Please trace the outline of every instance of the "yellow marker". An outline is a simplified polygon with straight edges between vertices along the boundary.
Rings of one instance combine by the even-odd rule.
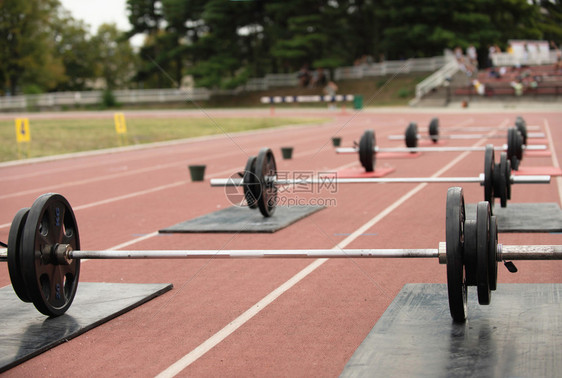
[[[115,127],[117,134],[126,134],[127,132],[125,117],[123,113],[115,113],[114,116]]]
[[[15,128],[17,140],[18,143],[25,142],[30,142],[30,135],[29,122],[28,118],[16,118],[15,121]]]

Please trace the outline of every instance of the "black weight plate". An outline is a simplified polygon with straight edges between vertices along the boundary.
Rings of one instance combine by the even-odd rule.
[[[506,182],[507,192],[507,199],[511,201],[511,174],[512,172],[511,167],[511,163],[507,158],[506,154],[503,151],[500,157],[500,165],[502,159],[506,162],[505,167],[506,167],[504,173],[507,178]]]
[[[375,149],[376,143],[375,138],[375,134],[374,130],[370,129],[365,131],[360,140],[359,145],[359,158],[362,166],[364,167],[366,172],[370,172],[374,171],[375,161]]]
[[[469,220],[465,220],[464,227],[464,239],[463,260],[465,268],[466,276],[466,282],[467,286],[476,286],[477,282],[477,254],[476,231],[477,227],[476,220],[471,219]]]
[[[405,138],[406,146],[409,148],[414,148],[418,146],[418,130],[417,125],[415,122],[411,122],[408,126],[405,132]]]
[[[520,116],[519,115],[516,119],[515,124],[516,129],[520,132],[522,139],[522,144],[525,145],[527,144],[527,134],[526,123],[524,119]]]
[[[69,244],[75,251],[80,249],[78,229],[74,214],[68,201],[62,195],[49,193],[40,196],[32,205],[25,225],[22,246],[22,269],[24,281],[31,300],[37,309],[42,313],[49,316],[60,316],[70,307],[76,293],[79,278],[80,260],[73,260],[67,265],[58,264],[56,260],[51,256],[52,247],[58,244]]]
[[[491,295],[489,266],[490,260],[489,252],[490,242],[490,210],[488,202],[482,201],[477,204],[476,225],[476,251],[477,259],[476,280],[478,300],[480,305],[489,305],[490,303]]]
[[[261,188],[256,176],[255,172],[256,160],[256,156],[250,156],[247,161],[244,171],[243,178],[243,185],[244,195],[247,203],[250,208],[254,209],[258,208],[257,200],[261,193]]]
[[[484,198],[493,208],[494,200],[494,184],[495,176],[496,172],[494,172],[495,162],[495,155],[493,145],[489,144],[490,145],[486,145],[485,151],[484,174]]]
[[[515,159],[516,161],[515,150],[515,143],[516,145],[515,137],[516,129],[512,128],[508,128],[507,139],[507,157],[512,163]]]
[[[261,213],[265,217],[269,217],[273,215],[277,204],[277,186],[275,180],[277,180],[277,170],[274,156],[270,148],[262,148],[257,156],[255,173],[261,189],[261,192],[257,202]]]
[[[512,167],[514,170],[518,170],[519,164],[522,159],[522,139],[520,133],[514,128],[510,128],[508,131],[508,146],[507,157],[511,162]]]
[[[497,253],[498,235],[497,220],[495,216],[490,216],[490,234],[488,254],[489,264],[488,262],[490,290],[496,290],[497,286],[497,270],[498,268]]]
[[[453,187],[448,189],[446,205],[446,246],[447,268],[447,282],[449,305],[451,316],[455,322],[464,322],[466,319],[467,307],[467,289],[464,265],[463,260],[464,238],[465,209],[463,191],[461,187]]]
[[[503,208],[507,206],[508,192],[508,183],[510,179],[510,174],[506,175],[507,171],[507,157],[505,154],[501,154],[504,156],[500,156],[499,173],[499,178],[498,187],[499,191],[497,195],[500,199],[501,207]]]
[[[17,295],[22,301],[27,302],[31,301],[27,292],[23,277],[21,262],[21,246],[24,228],[29,211],[29,208],[23,208],[18,211],[14,217],[9,231],[7,253],[7,261],[10,278],[13,289]]]
[[[429,126],[429,133],[431,140],[436,144],[439,140],[439,119],[435,117],[431,119]]]
[[[519,161],[522,161],[523,157],[523,139],[520,132],[517,130],[516,129],[515,136],[515,142],[516,140],[515,149],[515,154]]]

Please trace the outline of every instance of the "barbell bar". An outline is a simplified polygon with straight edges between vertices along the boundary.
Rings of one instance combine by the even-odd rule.
[[[482,126],[452,126],[447,128],[447,130],[458,131],[482,131],[503,130],[507,130],[510,126],[504,127]],[[519,128],[519,127],[524,126],[526,130],[530,130],[537,131],[541,130],[540,126],[535,125],[533,126],[528,126],[525,120],[522,116],[517,116],[515,122],[515,126]],[[438,123],[438,119],[436,116],[435,118],[433,118],[437,120]]]
[[[418,133],[418,128],[417,123],[411,122],[407,127],[403,135],[389,135],[388,140],[405,140],[408,147],[416,147],[420,139],[429,139],[436,143],[440,140],[444,139],[457,140],[483,139],[502,138],[506,138],[507,134],[455,134],[439,135],[439,128],[431,129],[431,123],[430,126],[429,135],[422,135]],[[545,134],[541,132],[527,132],[526,129],[517,128],[522,137],[523,145],[527,145],[527,138],[544,138]]]
[[[442,147],[417,147],[417,139],[414,146],[406,147],[395,147],[381,148],[376,145],[375,131],[371,129],[367,129],[361,137],[357,147],[344,147],[336,148],[336,153],[345,154],[358,153],[360,162],[367,172],[374,171],[376,156],[377,152],[454,152],[477,151],[484,151],[485,147],[456,146]],[[502,146],[497,146],[493,148],[497,151],[506,151],[508,160],[510,160],[512,165],[512,169],[517,170],[520,162],[523,157],[523,150],[547,150],[547,145],[532,145],[524,146],[522,142],[522,138],[519,132],[514,128],[509,128],[507,136],[507,144]]]
[[[314,179],[279,179],[273,152],[268,148],[262,148],[257,157],[249,157],[244,171],[239,174],[240,178],[216,178],[210,180],[210,186],[215,187],[243,187],[245,199],[251,209],[259,208],[263,216],[268,217],[273,215],[277,202],[277,192],[279,186],[297,185],[331,185],[360,183],[451,183],[455,184],[462,183],[478,183],[484,187],[484,200],[489,202],[492,209],[494,204],[495,198],[499,198],[502,207],[507,207],[507,200],[511,199],[511,184],[545,184],[550,183],[550,176],[546,175],[540,176],[520,175],[516,176],[511,174],[511,166],[506,154],[502,152],[499,163],[495,163],[494,150],[493,145],[487,145],[485,149],[484,172],[476,177],[416,177],[394,178],[340,178],[327,176]]]
[[[48,316],[61,316],[70,308],[78,287],[81,259],[188,259],[211,258],[438,258],[439,263],[446,264],[449,306],[453,321],[464,322],[466,318],[467,286],[477,286],[479,304],[487,305],[491,300],[491,292],[497,288],[497,262],[508,260],[562,260],[562,246],[554,245],[504,246],[498,243],[496,218],[491,216],[489,204],[484,201],[477,204],[476,220],[466,220],[462,187],[453,187],[448,189],[446,205],[446,242],[440,242],[437,249],[301,249],[279,250],[143,250],[124,251],[120,250],[81,250],[78,228],[72,207],[62,195],[53,193],[45,194],[36,199],[30,208],[24,208],[17,212],[10,228],[7,251],[0,251],[0,257],[7,262],[13,289],[19,298],[25,302],[32,302],[39,311]]]

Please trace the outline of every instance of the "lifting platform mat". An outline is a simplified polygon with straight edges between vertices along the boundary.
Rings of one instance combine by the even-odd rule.
[[[498,231],[504,233],[516,232],[527,233],[539,233],[562,232],[562,211],[557,203],[513,203],[509,202],[505,208],[500,207],[499,203],[495,203],[493,213],[497,218]],[[476,208],[477,204],[471,203],[466,205],[466,219],[476,219]]]
[[[274,214],[270,217],[263,217],[261,213],[256,210],[252,210],[247,207],[233,206],[223,209],[189,220],[182,222],[170,227],[158,231],[161,233],[272,233],[284,228],[326,207],[323,206],[316,206],[308,205],[306,206],[277,206]]]
[[[97,283],[81,282],[78,291],[71,307],[64,315],[54,318],[50,318],[38,312],[32,304],[22,302],[14,292],[11,286],[7,286],[0,289],[0,321],[2,330],[0,334],[0,373],[11,368],[112,319],[117,317],[172,289],[172,284],[134,284],[112,283]]]
[[[562,284],[499,284],[489,306],[480,306],[477,302],[476,288],[469,288],[468,305],[468,319],[464,324],[453,323],[449,311],[447,297],[447,286],[443,284],[406,284],[350,359],[340,377],[550,377],[559,376],[562,369],[562,331],[559,326],[562,322]]]
[[[559,168],[551,166],[529,166],[531,167],[520,166],[517,171],[512,171],[512,174],[516,175],[543,175],[558,176],[562,176],[562,170]]]

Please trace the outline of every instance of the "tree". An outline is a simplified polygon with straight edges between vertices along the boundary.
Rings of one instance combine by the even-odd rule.
[[[97,62],[100,75],[105,81],[107,89],[112,90],[118,88],[122,88],[127,87],[136,70],[137,58],[128,40],[121,37],[121,33],[117,28],[115,24],[102,24],[98,29],[97,34],[92,38],[91,43],[97,54]]]
[[[16,94],[21,91],[23,86],[28,85],[47,90],[55,87],[60,81],[64,80],[64,68],[61,60],[54,56],[54,42],[51,37],[53,27],[51,20],[56,19],[56,15],[59,4],[58,0],[5,0],[0,3],[0,73],[4,90],[11,94]]]
[[[57,85],[56,90],[63,91],[79,91],[87,89],[88,81],[92,81],[100,74],[98,57],[99,51],[98,47],[91,43],[91,37],[87,30],[87,25],[82,21],[73,19],[68,11],[62,10],[59,14],[57,22],[53,26],[53,33],[52,37],[55,43],[54,55],[61,60],[64,67],[65,79]]]
[[[542,31],[544,39],[555,42],[558,47],[562,44],[562,2],[559,0],[540,0],[537,5],[540,7],[538,27]]]

